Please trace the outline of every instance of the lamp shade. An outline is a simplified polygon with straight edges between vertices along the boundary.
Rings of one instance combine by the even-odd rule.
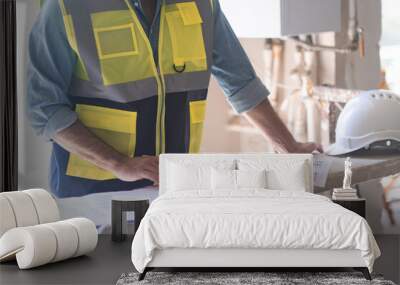
[[[341,27],[341,0],[248,0],[244,1],[232,0],[220,0],[221,7],[232,27],[238,37],[257,38],[274,38],[331,31],[336,32],[340,31]]]

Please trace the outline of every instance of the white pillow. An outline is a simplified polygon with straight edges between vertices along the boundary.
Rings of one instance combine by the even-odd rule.
[[[236,161],[231,159],[227,160],[220,159],[216,160],[202,159],[192,159],[188,158],[172,161],[168,161],[166,165],[166,191],[170,192],[192,190],[211,191],[212,186],[211,179],[211,168],[220,169],[235,169]]]
[[[253,170],[249,171],[243,170],[225,170],[217,169],[213,168],[211,172],[212,190],[228,190],[232,191],[237,190],[244,188],[267,188],[267,183],[266,170]]]
[[[267,172],[264,168],[263,170],[236,170],[236,174],[237,188],[267,188]]]
[[[212,168],[211,175],[212,186],[210,187],[214,190],[222,189],[229,190],[235,190],[237,185],[236,180],[236,170],[222,169],[218,169]]]
[[[250,159],[242,159],[238,160],[238,169],[250,171],[266,169],[267,182],[267,188],[273,190],[302,191],[307,191],[309,187],[309,169],[306,161],[297,159],[289,160],[281,160],[278,156],[274,159],[270,158]]]
[[[211,173],[211,167],[203,166],[197,166],[189,165],[174,163],[168,163],[168,170],[167,189],[170,191],[183,191],[197,189],[210,189],[211,185],[210,179]]]

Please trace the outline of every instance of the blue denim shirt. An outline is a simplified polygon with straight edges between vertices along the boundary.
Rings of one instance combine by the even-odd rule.
[[[32,30],[29,41],[29,49],[30,63],[28,69],[28,112],[33,127],[37,134],[42,135],[50,139],[58,132],[72,125],[77,119],[77,115],[74,111],[68,98],[67,94],[77,60],[77,56],[70,47],[67,38],[61,12],[58,1],[46,1]],[[266,98],[269,93],[261,81],[257,76],[248,58],[220,8],[219,2],[214,0],[215,26],[215,37],[214,42],[212,74],[218,81],[232,107],[239,113],[250,110]],[[157,53],[158,25],[162,0],[157,0],[157,7],[154,22],[148,24],[139,0],[131,0],[142,24],[150,40],[155,56]]]

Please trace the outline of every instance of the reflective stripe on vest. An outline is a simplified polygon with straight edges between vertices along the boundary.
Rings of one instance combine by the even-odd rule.
[[[149,132],[155,132],[154,141],[146,143],[154,145],[154,155],[165,152],[165,138],[169,136],[165,132],[165,118],[168,118],[169,128],[173,134],[174,119],[180,117],[164,113],[174,109],[178,112],[187,105],[188,113],[185,117],[190,129],[190,135],[187,152],[199,152],[205,109],[206,90],[210,79],[210,67],[212,63],[213,33],[213,24],[212,1],[196,0],[197,1],[164,0],[161,10],[160,23],[158,64],[155,63],[150,43],[131,4],[131,0],[59,0],[68,40],[78,59],[73,78],[69,90],[69,96],[76,107],[76,111],[82,123],[92,130],[95,134],[118,151],[129,156],[134,156],[137,137],[153,137]],[[66,171],[67,175],[92,180],[106,180],[115,179],[112,174],[97,167],[73,155],[69,155]],[[148,116],[148,124],[142,128],[143,118]],[[181,101],[173,100],[190,100],[179,107]],[[185,122],[177,121],[176,125],[184,126]],[[166,111],[166,95],[169,107]],[[141,113],[138,109],[149,110]],[[186,94],[178,95],[182,92],[190,92]]]

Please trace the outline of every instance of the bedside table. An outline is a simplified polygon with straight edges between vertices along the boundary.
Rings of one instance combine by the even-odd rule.
[[[333,202],[340,205],[345,208],[356,213],[361,216],[361,217],[366,218],[366,200],[362,198],[358,198],[360,199],[346,200],[338,200],[332,199]]]
[[[135,227],[133,235],[134,235],[138,228],[140,223],[146,212],[149,207],[150,203],[148,199],[140,199],[136,200],[129,197],[119,196],[121,197],[112,197],[112,241],[119,242],[124,241],[126,237],[122,230],[124,220],[126,221],[125,212],[134,212],[134,219]]]

